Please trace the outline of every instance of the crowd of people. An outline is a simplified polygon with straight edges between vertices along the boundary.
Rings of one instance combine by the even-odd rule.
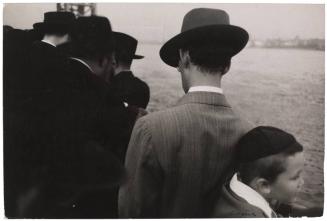
[[[185,94],[174,107],[148,114],[146,110],[150,97],[150,90],[146,83],[133,75],[131,67],[134,58],[142,60],[143,56],[135,54],[138,41],[128,34],[113,31],[108,18],[99,16],[83,16],[76,18],[72,12],[48,12],[44,14],[44,21],[34,24],[32,30],[21,30],[4,25],[4,67],[3,71],[4,87],[4,159],[5,213],[8,218],[177,218],[248,217],[277,217],[280,213],[286,216],[302,210],[290,206],[303,182],[303,148],[291,134],[277,128],[266,126],[256,127],[235,114],[227,101],[221,88],[221,79],[228,72],[231,65],[231,58],[240,52],[248,42],[249,36],[245,29],[230,24],[228,14],[222,10],[206,8],[195,8],[184,16],[181,32],[164,44],[159,53],[164,63],[177,69],[180,73]]]

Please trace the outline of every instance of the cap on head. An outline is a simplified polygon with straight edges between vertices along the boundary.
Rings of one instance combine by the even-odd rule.
[[[284,152],[291,147],[296,145],[299,150],[303,149],[302,145],[297,142],[294,136],[280,129],[274,127],[266,126],[260,126],[253,129],[243,136],[239,141],[236,148],[238,162],[241,163],[251,162],[259,159]]]
[[[179,59],[179,49],[183,48],[187,45],[202,44],[212,44],[218,46],[222,52],[227,57],[231,57],[235,55],[243,49],[248,41],[249,35],[245,30],[237,26],[230,25],[228,14],[223,10],[207,8],[196,8],[187,13],[184,17],[182,26],[181,33],[177,35],[165,43],[160,50],[160,56],[163,61],[170,66],[177,67]]]

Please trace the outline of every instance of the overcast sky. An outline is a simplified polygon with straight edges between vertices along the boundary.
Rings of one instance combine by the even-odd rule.
[[[324,5],[310,4],[224,4],[214,3],[216,4],[187,3],[97,3],[96,8],[97,14],[105,16],[109,18],[114,30],[128,33],[134,36],[140,40],[152,40],[165,41],[179,32],[182,24],[183,17],[190,9],[198,7],[203,7],[218,8],[227,11],[230,16],[231,24],[240,26],[246,29],[252,38],[258,39],[275,38],[293,38],[296,36],[303,38],[324,38],[325,34],[325,18]],[[32,28],[33,23],[43,20],[43,13],[47,11],[56,10],[56,3],[39,3],[37,4],[6,4],[4,8],[4,24],[10,25],[17,28]]]

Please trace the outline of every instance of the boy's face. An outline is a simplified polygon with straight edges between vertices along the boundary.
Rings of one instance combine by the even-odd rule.
[[[279,202],[288,204],[294,202],[297,194],[303,183],[302,173],[304,165],[304,159],[303,152],[300,152],[286,158],[285,166],[286,170],[278,176],[274,183],[270,184],[271,190],[270,197],[279,201]]]

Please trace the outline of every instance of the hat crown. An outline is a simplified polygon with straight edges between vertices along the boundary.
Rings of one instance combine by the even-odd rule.
[[[139,55],[135,55],[135,53],[137,48],[138,40],[133,37],[127,34],[119,32],[114,32],[115,48],[116,53],[122,53],[127,57],[125,58],[134,59],[140,59],[144,57],[144,56]]]
[[[192,10],[185,15],[183,21],[181,32],[184,32],[189,30],[206,26],[215,25],[230,25],[229,16],[225,11],[218,9],[202,8],[198,8]]]
[[[260,126],[255,128],[250,131],[240,139],[237,146],[238,156],[238,160],[241,162],[246,162],[253,161],[257,159],[276,154],[280,153],[284,151],[289,147],[293,145],[299,145],[294,136],[280,129],[274,127],[266,126]]]
[[[126,53],[130,54],[131,57],[135,54],[137,46],[137,40],[131,36],[128,35],[123,33],[118,32],[114,32],[115,46],[115,50],[119,52],[122,51],[123,51]]]
[[[75,15],[73,13],[69,12],[46,12],[44,15],[44,23],[70,23],[74,21],[75,17]]]
[[[90,52],[99,53],[111,52],[113,48],[113,34],[110,22],[107,17],[97,16],[86,16],[84,17],[78,17],[73,24],[70,34],[71,34],[73,48],[75,51],[83,51],[90,54]]]

